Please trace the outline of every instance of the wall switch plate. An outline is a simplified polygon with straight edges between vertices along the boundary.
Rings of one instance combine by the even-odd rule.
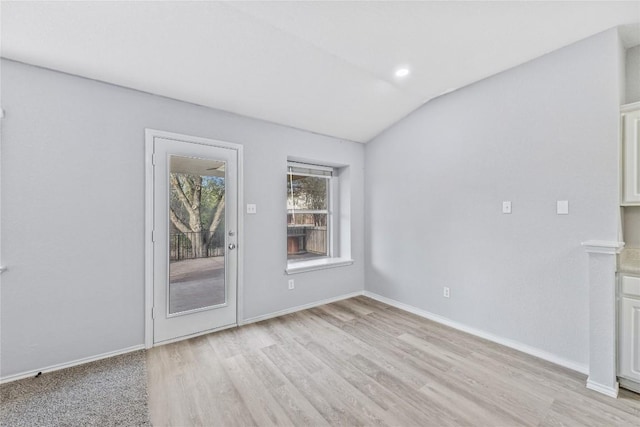
[[[255,204],[247,204],[247,214],[256,214],[257,212],[257,205]]]
[[[443,297],[448,298],[450,298],[450,288],[448,287],[444,287],[443,290]]]
[[[569,203],[566,199],[561,201],[557,201],[557,214],[560,215],[564,215],[569,214]]]
[[[295,287],[294,279],[289,279],[288,282],[288,288],[289,290],[293,290]]]
[[[511,201],[503,201],[502,204],[502,213],[505,214],[511,214],[512,210]]]

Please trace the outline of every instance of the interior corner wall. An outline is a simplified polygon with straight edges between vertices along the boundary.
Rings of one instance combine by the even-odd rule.
[[[626,49],[626,103],[640,102],[640,45]],[[628,206],[623,209],[624,237],[625,247],[636,248],[640,248],[640,206]]]
[[[348,142],[19,63],[2,60],[2,105],[7,115],[2,121],[2,238],[3,262],[10,269],[2,275],[1,314],[1,376],[4,377],[144,344],[144,273],[145,127],[243,144],[244,148],[244,202],[257,204],[258,214],[244,216],[244,265],[244,319],[256,317],[364,290],[363,183],[364,145]],[[288,155],[333,164],[349,165],[352,266],[296,274],[296,290],[287,290],[286,261],[286,164]]]
[[[625,85],[626,89],[626,99],[625,103],[629,103],[640,102],[640,45],[626,49],[626,58],[625,62],[626,66],[626,81]]]
[[[528,346],[574,366],[587,366],[589,333],[588,260],[580,242],[593,239],[615,241],[618,234],[618,132],[620,93],[619,42],[616,30],[609,30],[429,102],[368,144],[365,151],[366,254],[365,290],[411,306],[496,337]],[[557,200],[569,200],[569,215],[556,215]],[[502,201],[512,201],[512,214],[502,214]],[[443,286],[450,287],[450,298],[443,298]]]
[[[625,243],[625,248],[640,248],[640,206],[628,206],[623,208],[623,214],[624,234],[623,238]]]

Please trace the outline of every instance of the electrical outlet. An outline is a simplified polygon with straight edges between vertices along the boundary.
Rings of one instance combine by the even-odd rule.
[[[294,279],[289,279],[288,282],[288,288],[289,290],[293,290],[295,288]]]
[[[502,213],[505,214],[511,214],[512,210],[511,201],[503,201],[502,204]]]
[[[443,297],[448,298],[450,298],[450,288],[448,287],[444,287],[443,290]]]

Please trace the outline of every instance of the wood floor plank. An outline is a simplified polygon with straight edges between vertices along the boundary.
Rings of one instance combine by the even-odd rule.
[[[343,353],[338,349],[326,347],[317,343],[313,342],[308,344],[307,348],[318,358],[324,362],[333,371],[361,393],[381,408],[386,410],[391,419],[390,425],[410,426],[419,424],[417,421],[424,417],[421,414],[402,400],[398,400],[397,396],[371,378],[363,372],[345,364],[343,361],[351,355]]]
[[[338,301],[334,303],[336,306],[353,314],[358,317],[365,316],[374,312],[374,309],[364,304],[359,300],[355,298],[351,298],[353,299]]]
[[[324,312],[328,316],[334,317],[340,321],[347,322],[353,320],[358,317],[358,313],[354,310],[347,309],[343,304],[343,306],[333,303],[335,304],[329,304],[317,307],[311,310]]]
[[[448,371],[453,365],[443,357],[425,352],[421,349],[411,345],[396,337],[389,336],[365,322],[355,322],[357,323],[344,325],[343,329],[361,342],[362,353],[375,355],[376,360],[391,371],[399,370],[399,377],[410,377],[406,380],[419,388],[429,382],[429,377],[436,372]],[[376,346],[369,345],[375,342]]]
[[[448,371],[452,366],[452,362],[443,357],[438,354],[434,355],[433,352],[425,352],[420,348],[400,339],[400,336],[395,336],[388,333],[380,322],[370,322],[368,317],[367,320],[360,320],[357,324],[357,334],[371,342],[385,342],[394,350],[387,350],[392,352],[393,356],[410,364],[419,370],[431,374],[435,371]]]
[[[309,401],[302,396],[296,387],[288,383],[282,386],[272,390],[273,396],[279,403],[295,426],[330,426],[329,422],[323,417]]]
[[[483,353],[477,353],[473,352],[467,359],[472,363],[483,366],[488,370],[501,373],[501,375],[511,378],[523,384],[530,388],[535,388],[548,395],[552,395],[564,391],[586,391],[584,381],[580,376],[564,375],[540,369],[530,369],[530,364],[513,362],[513,359],[508,359],[512,363],[506,363],[507,359],[501,358],[496,356],[490,357]]]
[[[556,399],[547,415],[539,425],[544,426],[565,426],[569,425],[592,426],[636,426],[640,424],[638,418],[632,420],[620,418],[616,413],[602,412],[590,406],[585,406],[575,405],[575,402],[565,399]]]
[[[331,322],[333,321],[328,321],[327,318],[320,313],[308,310],[299,314],[305,319],[306,325],[313,334],[313,338],[307,342],[315,341],[321,336],[323,342],[328,342],[335,343],[335,345],[341,344],[342,349],[349,352],[353,355],[361,351],[361,350],[354,341],[353,336],[347,333],[340,327],[344,325],[344,322],[340,322],[338,326]]]
[[[147,352],[147,364],[148,370],[147,381],[149,396],[149,400],[151,408],[150,413],[152,423],[157,426],[164,425],[169,418],[169,404],[168,389],[164,385],[168,383],[166,377],[170,371],[171,367],[164,364],[162,351],[154,351]]]
[[[288,417],[286,413],[273,397],[268,389],[260,387],[255,387],[255,380],[256,374],[250,365],[245,359],[243,355],[239,355],[226,359],[222,362],[230,378],[256,423],[257,425],[266,426],[293,426],[294,424]]]
[[[260,351],[258,352],[254,352],[243,355],[253,368],[256,376],[256,379],[262,387],[269,389],[275,389],[284,385],[287,383],[286,378],[282,375],[274,364]]]
[[[272,319],[271,321],[278,324],[278,332],[283,335],[284,341],[280,344],[285,344],[294,341],[302,343],[306,343],[314,338],[313,333],[308,327],[304,321],[304,318],[298,313],[293,313],[281,317],[281,318]]]
[[[149,399],[152,425],[159,426],[323,426],[327,425],[452,426],[640,426],[640,395],[622,389],[617,400],[586,389],[584,375],[403,311],[363,296],[353,298],[237,328],[151,349],[147,355]]]
[[[311,352],[337,374],[350,383],[350,384],[368,397],[379,406],[384,409],[389,409],[391,401],[393,397],[387,390],[372,380],[365,374],[350,367],[344,364],[344,359],[345,355],[341,354],[315,342],[312,342],[307,344],[307,349]]]
[[[259,388],[265,388],[281,406],[286,413],[288,417],[296,426],[305,425],[310,425],[317,426],[328,425],[327,421],[321,415],[299,392],[288,380],[277,367],[263,352],[259,351],[243,355],[252,368],[255,375],[254,387]]]
[[[607,423],[618,425],[640,425],[640,412],[637,407],[638,400],[627,401],[623,408],[619,406],[620,400],[594,395],[593,393],[583,394],[575,392],[568,392],[560,395],[555,399],[551,408],[553,413],[570,414],[576,419],[589,419],[590,421],[584,425],[603,425]],[[579,408],[581,416],[576,415],[574,409]],[[569,408],[575,408],[570,411]]]
[[[396,395],[396,398],[402,399],[416,410],[420,412],[421,418],[429,425],[456,425],[455,420],[443,415],[442,411],[435,402],[422,399],[419,393],[417,393],[415,388],[405,382],[363,355],[357,355],[349,359],[349,362],[355,367],[368,375],[381,385]]]
[[[447,373],[451,381],[458,381],[465,385],[488,403],[490,398],[490,402],[496,406],[505,410],[516,419],[520,425],[537,425],[540,419],[546,412],[553,401],[553,397],[536,392],[536,389],[525,383],[516,381],[499,371],[492,371],[485,369],[479,369],[477,364],[470,363],[466,360],[462,360]]]
[[[389,309],[391,306],[371,298],[364,296],[357,296],[348,300],[354,300],[361,304],[371,307],[375,311],[383,311]]]
[[[349,412],[338,396],[325,389],[324,385],[316,380],[308,373],[278,345],[275,345],[262,350],[276,365],[303,397],[331,424],[360,425],[355,414]]]
[[[341,401],[349,412],[353,414],[358,420],[358,425],[388,425],[392,420],[383,409],[343,378],[335,372],[329,369],[325,369],[313,374],[314,378],[326,388],[341,397]]]
[[[517,422],[512,418],[504,415],[478,400],[456,393],[456,389],[449,388],[447,384],[434,383],[423,386],[420,390],[430,402],[433,402],[447,409],[451,417],[455,422],[456,425],[465,425],[469,426],[482,425],[512,425]],[[464,407],[464,411],[459,410]]]
[[[451,366],[453,366],[465,360],[467,356],[462,356],[436,344],[431,342],[414,336],[410,334],[403,334],[397,338],[411,345],[435,359],[439,359]]]
[[[201,415],[202,425],[230,425],[234,424],[243,425],[251,425],[255,423],[243,399],[231,380],[222,363],[222,359],[213,350],[209,336],[205,336],[186,341],[189,345],[184,350],[193,354],[191,368],[184,371],[189,371],[191,383],[184,385],[183,392],[188,399],[198,403],[198,411]],[[215,383],[215,387],[210,386]]]
[[[271,336],[267,330],[261,326],[257,324],[250,324],[238,329],[240,330],[244,330],[246,334],[242,339],[245,341],[249,342],[250,348],[252,350],[258,350],[262,348],[267,347],[271,345],[276,344],[276,340]]]

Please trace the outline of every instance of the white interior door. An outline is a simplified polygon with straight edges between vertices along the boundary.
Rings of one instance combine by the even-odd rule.
[[[212,145],[185,137],[152,136],[153,164],[153,269],[153,344],[190,336],[236,324],[237,320],[237,241],[238,153],[236,149]]]

